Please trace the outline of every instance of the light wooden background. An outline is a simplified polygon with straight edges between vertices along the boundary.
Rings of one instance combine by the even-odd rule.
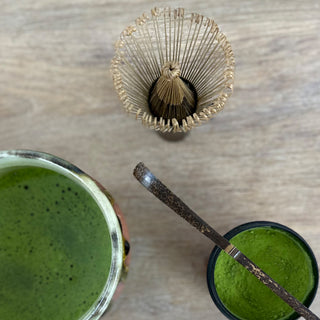
[[[117,200],[126,217],[131,236],[132,256],[130,272],[123,292],[104,319],[114,320],[185,319],[225,319],[211,302],[206,283],[206,264],[213,245],[209,241],[174,214],[136,182],[131,173],[135,165],[141,160],[197,212],[223,234],[238,224],[255,220],[271,220],[287,225],[302,235],[309,242],[320,262],[320,58],[320,4],[319,0],[289,1],[186,0],[178,2],[171,2],[171,6],[181,6],[215,19],[230,41],[236,58],[235,91],[224,110],[207,124],[193,130],[185,140],[177,143],[168,143],[125,113],[114,90],[109,67],[114,53],[113,46],[123,28],[132,23],[137,16],[155,6],[165,6],[165,2],[110,0],[0,0],[0,149],[28,148],[53,153],[77,165],[105,185]],[[320,293],[310,308],[320,315]]]

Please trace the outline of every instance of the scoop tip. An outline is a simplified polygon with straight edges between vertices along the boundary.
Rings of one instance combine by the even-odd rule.
[[[145,168],[146,168],[143,162],[139,162],[136,166],[133,171],[133,175],[137,178],[136,179],[140,181],[143,177],[144,176]]]
[[[134,169],[133,174],[138,181],[144,186],[148,189],[154,183],[156,179],[152,173],[150,171],[144,164],[143,162],[139,162]]]

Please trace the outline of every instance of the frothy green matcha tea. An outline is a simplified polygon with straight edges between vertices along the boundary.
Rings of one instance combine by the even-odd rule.
[[[25,320],[77,320],[97,301],[107,280],[111,261],[111,242],[106,221],[99,207],[87,192],[75,182],[56,172],[47,169],[36,167],[16,167],[0,173],[0,320],[20,319]]]
[[[242,232],[234,236],[230,241],[233,244],[259,266],[270,276],[300,301],[304,302],[314,287],[315,281],[313,274],[312,262],[309,256],[299,241],[287,232],[275,228],[267,227],[257,227]],[[272,320],[287,319],[295,312],[268,288],[238,263],[224,252],[221,252],[217,259],[214,274],[215,285],[218,296],[226,308],[239,319],[252,320]]]

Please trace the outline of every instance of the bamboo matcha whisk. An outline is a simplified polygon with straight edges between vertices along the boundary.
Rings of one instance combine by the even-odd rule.
[[[147,127],[164,132],[185,132],[213,117],[218,111],[222,110],[227,99],[233,92],[234,59],[232,49],[226,38],[213,20],[196,13],[186,14],[184,9],[156,8],[151,10],[151,15],[144,14],[135,21],[135,25],[127,27],[121,34],[120,39],[116,45],[116,53],[112,63],[113,78],[115,87],[127,111],[134,114]]]

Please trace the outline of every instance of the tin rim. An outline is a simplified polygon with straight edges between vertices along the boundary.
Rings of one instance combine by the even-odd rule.
[[[232,229],[223,236],[229,240],[235,236],[243,231],[259,227],[269,227],[282,230],[287,232],[293,236],[300,244],[307,253],[311,260],[312,265],[312,269],[314,277],[314,285],[311,291],[305,300],[304,305],[309,308],[316,294],[318,286],[319,276],[318,267],[316,259],[314,254],[311,248],[305,240],[297,233],[288,227],[281,224],[275,222],[265,221],[254,221],[252,222],[244,223]],[[214,270],[217,259],[221,251],[219,247],[215,246],[210,255],[207,268],[207,281],[208,287],[211,297],[213,301],[217,307],[228,319],[233,320],[239,320],[239,318],[233,314],[228,310],[220,299],[217,292],[215,287],[214,276]],[[282,319],[285,320],[297,320],[300,316],[295,312],[289,317]]]

